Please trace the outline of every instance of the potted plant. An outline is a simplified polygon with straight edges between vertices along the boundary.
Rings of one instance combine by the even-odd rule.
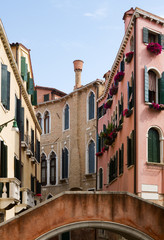
[[[132,109],[125,109],[123,112],[123,116],[126,116],[127,118],[131,116],[133,111]]]
[[[122,81],[122,80],[124,76],[124,72],[121,71],[117,73],[114,78],[114,81],[117,83],[121,81]]]
[[[97,156],[102,156],[103,154],[102,150],[101,152],[97,152],[96,155]]]
[[[156,55],[160,54],[162,50],[162,46],[158,43],[152,43],[154,42],[150,43],[147,45],[147,48],[148,50]]]
[[[134,52],[132,51],[127,53],[126,52],[126,56],[125,61],[128,63],[130,63],[133,57]]]
[[[121,130],[122,128],[122,124],[119,124],[117,128],[116,129],[117,132]]]
[[[109,91],[110,95],[112,95],[112,96],[117,94],[118,88],[119,87],[115,84],[112,84],[112,86]]]

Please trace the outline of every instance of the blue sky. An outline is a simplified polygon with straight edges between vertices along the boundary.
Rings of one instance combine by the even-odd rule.
[[[124,12],[132,8],[138,7],[155,14],[164,17],[164,0],[153,1],[151,0],[66,0],[30,0],[26,1],[18,0],[13,1],[9,0],[1,1],[0,16],[10,43],[15,42],[21,43],[31,50],[31,55],[35,85],[54,87],[69,94],[73,89],[75,81],[74,80],[75,76],[73,68],[73,60],[80,59],[84,61],[82,76],[82,84],[84,85],[99,78],[103,80],[103,75],[111,68],[118,50],[124,34],[124,23],[122,19]]]

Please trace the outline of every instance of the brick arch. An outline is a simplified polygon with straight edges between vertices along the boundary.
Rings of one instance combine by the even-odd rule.
[[[132,194],[118,192],[84,192],[66,192],[62,193],[19,215],[12,220],[5,222],[7,223],[0,224],[0,233],[1,239],[11,239],[11,235],[13,240],[29,240],[36,239],[41,240],[46,239],[64,231],[82,227],[86,226],[90,226],[108,229],[127,236],[132,239],[143,239],[148,240],[152,239],[157,240],[164,239],[163,219],[164,213],[164,208],[144,200]],[[132,233],[130,236],[130,229]]]

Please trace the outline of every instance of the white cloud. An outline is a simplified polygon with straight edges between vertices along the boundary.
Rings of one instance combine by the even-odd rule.
[[[100,8],[98,9],[91,13],[91,12],[84,13],[84,16],[96,18],[102,17],[106,17],[107,15],[107,9],[105,8]]]

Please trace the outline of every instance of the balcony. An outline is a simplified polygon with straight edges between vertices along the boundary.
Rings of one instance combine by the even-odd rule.
[[[27,139],[26,145],[27,143],[26,154],[26,155],[30,157],[33,156],[32,146],[31,139],[29,135],[25,135],[27,136],[26,141]],[[21,144],[22,146],[22,141]]]
[[[11,208],[17,203],[20,201],[20,181],[16,178],[0,178],[0,209],[5,209],[7,210]]]
[[[22,139],[21,140],[21,147],[25,149],[27,149],[30,141],[30,136],[25,134],[24,134]]]
[[[21,193],[22,199],[21,203],[15,207],[15,212],[18,213],[24,209],[28,208],[33,207],[35,206],[34,199],[34,193],[27,188],[24,188],[24,187],[20,189]]]

